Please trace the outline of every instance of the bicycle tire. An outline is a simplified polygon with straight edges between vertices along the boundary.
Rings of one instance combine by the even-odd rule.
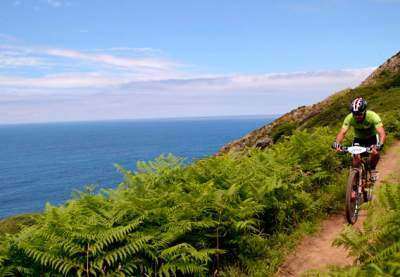
[[[355,169],[351,169],[349,175],[347,183],[346,194],[346,201],[345,205],[346,213],[346,218],[349,224],[355,224],[358,218],[359,209],[360,205],[360,195],[358,192],[359,182],[360,180],[359,171]],[[355,193],[355,198],[352,198],[353,190]]]

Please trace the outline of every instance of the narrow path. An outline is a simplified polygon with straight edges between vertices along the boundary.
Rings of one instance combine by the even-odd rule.
[[[346,223],[344,214],[339,214],[331,216],[322,223],[320,230],[316,233],[305,238],[288,257],[275,275],[275,277],[288,277],[299,276],[306,271],[316,269],[320,270],[332,265],[341,266],[352,265],[354,258],[349,256],[347,251],[343,248],[339,248],[332,245],[333,240],[338,236]],[[377,168],[380,176],[376,186],[379,186],[380,180],[382,180],[393,171],[400,170],[400,141],[396,141],[387,151],[380,161]],[[361,213],[355,227],[361,228],[366,217],[366,212],[364,209]]]

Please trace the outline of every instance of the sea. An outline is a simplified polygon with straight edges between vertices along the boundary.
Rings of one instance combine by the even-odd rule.
[[[163,154],[171,153],[176,156],[184,158],[186,163],[191,163],[196,160],[205,158],[215,153],[223,146],[272,121],[277,116],[247,116],[245,117],[233,117],[170,119],[63,123],[0,125],[0,219],[21,213],[42,212],[47,202],[53,205],[60,205],[70,198],[73,191],[82,191],[88,185],[92,185],[98,188],[116,188],[123,180],[121,173],[116,170],[115,163],[134,172],[138,161],[150,161]]]

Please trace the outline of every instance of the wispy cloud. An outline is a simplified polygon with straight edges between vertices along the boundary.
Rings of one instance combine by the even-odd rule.
[[[253,75],[239,75],[204,78],[178,79],[173,79],[156,81],[136,82],[127,83],[122,86],[125,89],[157,90],[170,91],[227,91],[231,92],[240,91],[247,91],[250,93],[255,91],[276,94],[277,96],[283,91],[303,91],[308,90],[311,92],[328,90],[334,88],[343,88],[356,85],[368,76],[375,68],[369,68],[329,71],[305,72],[284,73]]]
[[[90,52],[97,52],[110,53],[108,52],[115,53],[129,53],[139,55],[139,54],[147,56],[155,56],[159,55],[159,56],[163,54],[163,50],[147,47],[138,48],[122,47],[112,47],[108,48],[99,48],[87,50]]]
[[[0,37],[0,123],[13,122],[88,120],[155,117],[281,113],[297,106],[318,101],[340,89],[357,85],[371,73],[374,68],[349,69],[327,71],[275,73],[271,74],[232,74],[228,73],[220,75],[192,72],[192,66],[164,58],[161,51],[148,48],[134,48],[118,47],[103,49],[80,50],[33,46],[28,46],[21,43],[13,43]]]
[[[14,0],[13,4],[16,8],[17,7],[24,5],[30,5],[35,4],[32,6],[34,10],[38,10],[42,9],[39,7],[48,6],[49,6],[53,8],[67,7],[72,5],[72,4],[71,0],[37,0],[33,1],[23,0]]]
[[[46,0],[46,2],[50,5],[54,7],[60,7],[62,4],[62,2],[57,0]]]
[[[10,55],[10,53],[0,53],[0,68],[18,67],[22,67],[31,66],[31,67],[44,65],[45,63],[41,60],[37,58],[33,57],[23,57],[15,55]]]
[[[149,48],[141,48],[137,49],[131,48],[118,48],[86,50],[79,50],[55,48],[27,46],[19,44],[1,43],[0,37],[0,66],[35,66],[48,65],[47,72],[42,70],[44,68],[36,68],[35,75],[48,75],[51,66],[51,72],[63,73],[68,67],[68,72],[83,73],[92,72],[97,74],[100,70],[106,75],[113,75],[117,74],[124,75],[129,75],[132,79],[135,75],[137,80],[156,79],[161,79],[177,77],[181,77],[184,73],[183,68],[187,66],[156,55],[157,51]]]
[[[51,6],[55,8],[58,8],[64,6],[70,6],[72,3],[70,1],[60,0],[42,0],[46,3]]]
[[[57,89],[73,89],[96,88],[109,87],[117,85],[121,83],[120,79],[105,78],[105,76],[92,74],[73,74],[69,75],[63,75],[47,76],[36,78],[27,78],[14,76],[10,76],[4,77],[0,76],[0,88],[15,89],[23,89],[29,94],[31,89],[50,89],[48,90]],[[53,94],[57,94],[57,91],[52,91]]]
[[[170,62],[157,59],[144,58],[140,59],[140,58],[135,59],[131,58],[114,56],[115,55],[103,54],[91,54],[77,51],[61,49],[54,49],[51,48],[47,49],[43,49],[43,52],[51,56],[55,56],[74,59],[105,64],[130,69],[146,69],[167,70],[177,66],[177,65]]]
[[[325,86],[343,87],[355,85],[372,72],[373,68],[329,71],[303,72],[296,72],[269,74],[248,75],[242,74],[216,76],[185,71],[189,66],[155,56],[148,56],[148,52],[154,54],[159,51],[148,48],[134,48],[120,47],[82,51],[67,49],[25,46],[0,43],[0,68],[31,67],[34,74],[27,76],[9,74],[0,76],[0,86],[11,88],[61,88],[116,87],[121,90],[134,89],[146,91],[157,90],[168,91],[278,91],[296,89],[321,89]],[[134,56],[112,54],[121,52],[132,52]]]
[[[63,75],[34,78],[8,77],[0,77],[0,123],[69,121],[140,118],[240,115],[284,113],[296,107],[313,103],[321,100],[332,93],[347,87],[357,85],[371,72],[371,68],[362,69],[326,72],[314,72],[254,75],[216,76],[218,77],[137,81],[132,81],[119,77],[112,78],[102,75]]]
[[[283,93],[288,95],[297,93],[302,95],[316,93],[329,93],[335,90],[357,85],[363,80],[372,72],[374,68],[365,68],[361,69],[317,72],[286,73],[276,74],[252,75],[241,75],[209,77],[187,78],[177,78],[154,80],[137,80],[137,76],[121,75],[110,76],[103,73],[84,73],[55,74],[33,78],[29,78],[17,76],[0,76],[0,87],[11,89],[24,89],[28,91],[33,88],[38,89],[46,89],[50,90],[57,89],[104,89],[114,93],[146,92],[149,93],[202,93],[206,94],[213,93],[227,93],[246,92],[249,96],[253,93],[262,93],[266,95],[273,95],[279,98]],[[56,90],[51,93],[57,94]]]

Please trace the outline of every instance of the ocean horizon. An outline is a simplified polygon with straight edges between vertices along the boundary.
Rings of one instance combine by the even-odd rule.
[[[59,205],[71,198],[71,193],[76,190],[82,190],[88,185],[94,185],[98,188],[116,188],[122,181],[122,176],[113,165],[118,164],[128,170],[135,171],[137,161],[150,161],[163,154],[171,154],[184,158],[187,163],[210,156],[226,144],[242,137],[248,133],[269,123],[279,115],[257,115],[255,116],[233,116],[149,119],[35,123],[0,124],[0,200],[0,219],[17,214],[43,211],[45,204]]]
[[[4,126],[25,125],[38,125],[61,124],[65,124],[88,123],[102,123],[125,122],[142,122],[155,121],[161,122],[168,121],[187,121],[210,120],[221,120],[228,119],[226,120],[243,119],[275,119],[281,116],[282,114],[257,114],[255,115],[229,115],[207,116],[200,116],[178,117],[171,117],[137,118],[107,119],[85,120],[74,120],[58,121],[18,122],[9,122],[11,123],[0,122],[0,127]]]

